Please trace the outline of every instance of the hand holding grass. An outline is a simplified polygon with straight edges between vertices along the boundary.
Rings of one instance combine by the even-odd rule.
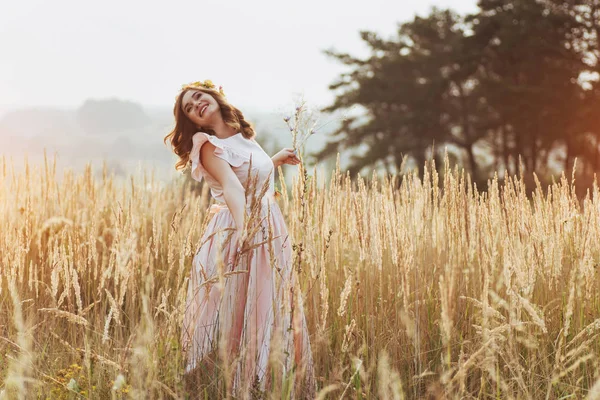
[[[272,158],[275,168],[278,168],[279,166],[284,164],[295,165],[299,164],[301,162],[297,155],[297,152],[292,148],[284,148],[275,154]]]

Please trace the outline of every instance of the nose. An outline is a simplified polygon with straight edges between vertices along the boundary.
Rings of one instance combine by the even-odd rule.
[[[205,106],[207,103],[200,100],[197,100],[195,107],[198,113],[199,113],[201,108]]]

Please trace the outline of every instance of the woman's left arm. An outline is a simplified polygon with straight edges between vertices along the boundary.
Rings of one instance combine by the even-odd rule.
[[[287,164],[292,165],[296,165],[301,162],[294,152],[294,148],[284,148],[273,156],[271,158],[276,170],[280,165]]]
[[[281,164],[280,162],[276,161],[277,160],[273,157],[270,158],[273,160],[273,163],[276,170]]]

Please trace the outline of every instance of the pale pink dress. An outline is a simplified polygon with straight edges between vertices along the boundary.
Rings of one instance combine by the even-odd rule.
[[[239,342],[239,347],[233,353],[238,357],[231,363],[234,373],[233,387],[235,396],[244,397],[248,392],[248,386],[257,378],[263,390],[268,390],[270,382],[269,359],[284,368],[289,377],[295,364],[296,384],[303,398],[314,398],[316,388],[311,349],[300,289],[292,263],[292,245],[282,213],[274,198],[274,166],[271,159],[254,139],[247,139],[240,133],[225,139],[199,132],[193,136],[193,147],[190,154],[193,178],[198,181],[205,179],[216,202],[209,210],[214,213],[201,240],[202,244],[192,262],[182,333],[183,350],[186,357],[186,373],[202,364],[204,357],[220,345],[229,348]],[[265,218],[257,235],[252,239],[254,243],[267,242],[252,250],[247,258],[243,257],[234,270],[247,270],[247,273],[234,274],[224,278],[224,284],[206,282],[219,275],[216,259],[221,258],[225,264],[220,274],[228,272],[227,262],[235,247],[232,241],[219,250],[228,232],[221,229],[235,226],[235,222],[225,202],[221,186],[204,168],[200,159],[200,147],[208,140],[216,147],[214,154],[229,163],[243,186],[247,189],[248,165],[252,158],[252,175],[258,174],[257,192],[268,179],[270,188],[262,200],[261,216],[267,216],[269,209],[272,240],[268,241],[269,221]]]

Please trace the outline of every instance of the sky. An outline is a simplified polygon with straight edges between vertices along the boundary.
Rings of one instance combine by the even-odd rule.
[[[301,97],[309,104],[318,107],[330,104],[335,97],[327,88],[347,68],[324,54],[322,50],[329,49],[361,57],[368,56],[368,48],[359,37],[360,30],[376,32],[383,38],[395,37],[398,23],[412,19],[415,14],[426,15],[432,6],[451,8],[463,14],[476,10],[476,0],[424,0],[416,1],[370,0],[366,1],[344,0],[256,0],[138,1],[116,0],[91,1],[85,0],[0,0],[0,111],[35,106],[76,108],[89,98],[117,98],[152,106],[172,106],[177,93],[183,83],[208,79],[223,87],[229,101],[237,106],[266,111],[288,107]]]

